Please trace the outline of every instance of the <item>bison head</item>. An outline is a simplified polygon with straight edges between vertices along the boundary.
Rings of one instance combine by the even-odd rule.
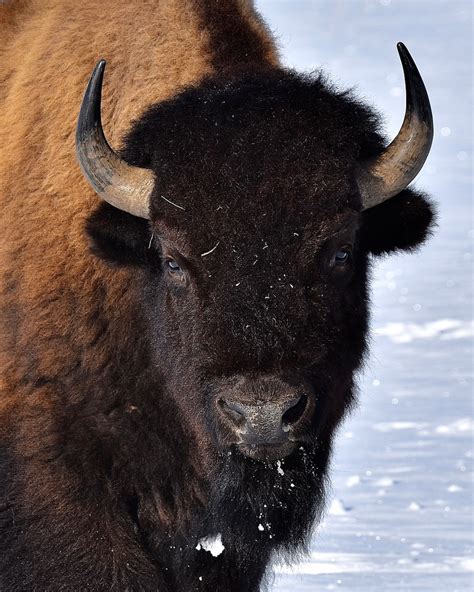
[[[143,268],[142,300],[156,373],[162,378],[165,393],[183,410],[184,422],[201,434],[201,441],[222,455],[233,454],[244,464],[285,458],[288,463],[319,447],[325,451],[318,466],[323,473],[333,430],[353,400],[353,374],[363,359],[368,321],[367,275],[370,255],[417,247],[426,237],[434,214],[425,196],[406,188],[426,160],[432,137],[432,121],[427,95],[417,70],[406,49],[400,46],[407,86],[407,112],[399,136],[387,147],[378,130],[378,117],[349,93],[335,91],[322,76],[305,76],[278,69],[212,77],[168,101],[151,107],[134,125],[119,156],[108,147],[100,123],[100,95],[104,62],[96,67],[84,99],[77,135],[79,161],[89,182],[106,201],[89,219],[88,230],[96,254],[111,262]]]

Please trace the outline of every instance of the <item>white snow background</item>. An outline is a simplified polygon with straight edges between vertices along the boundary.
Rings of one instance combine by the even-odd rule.
[[[257,0],[256,5],[278,38],[285,63],[301,71],[323,67],[342,88],[356,86],[359,93],[385,115],[386,129],[391,138],[397,133],[403,117],[405,100],[402,70],[395,47],[397,41],[404,41],[419,67],[431,97],[436,129],[432,153],[415,183],[433,196],[439,205],[439,226],[433,239],[417,254],[392,256],[377,264],[372,285],[372,348],[368,368],[360,377],[360,405],[340,431],[332,464],[333,502],[312,543],[310,557],[294,567],[279,566],[271,588],[273,592],[336,590],[343,592],[402,591],[457,592],[473,590],[472,433],[472,264],[471,245],[474,234],[471,203],[472,163],[472,1],[462,0]]]

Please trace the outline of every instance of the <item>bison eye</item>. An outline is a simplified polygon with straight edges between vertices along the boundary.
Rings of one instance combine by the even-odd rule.
[[[352,257],[352,252],[351,247],[348,245],[339,248],[336,252],[333,258],[333,262],[332,263],[333,267],[339,268],[347,266],[350,262]]]
[[[178,263],[175,259],[169,258],[164,259],[164,268],[169,278],[173,283],[185,286],[187,282],[187,274],[185,270],[180,263]]]
[[[168,261],[167,259],[167,266],[169,271],[173,273],[178,273],[176,274],[182,273],[182,269],[178,263],[174,260],[173,259],[169,259]]]

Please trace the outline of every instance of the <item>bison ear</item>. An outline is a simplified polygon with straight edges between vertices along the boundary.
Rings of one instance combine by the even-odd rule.
[[[421,193],[406,189],[394,197],[362,213],[362,225],[360,235],[363,249],[375,255],[380,255],[402,250],[409,251],[415,250],[419,246],[431,235],[436,222],[436,212],[434,207],[427,197]]]
[[[86,232],[90,240],[91,250],[94,255],[110,263],[125,266],[148,266],[152,259],[149,247],[151,236],[151,232],[148,220],[131,215],[104,202],[90,215],[86,223]]]

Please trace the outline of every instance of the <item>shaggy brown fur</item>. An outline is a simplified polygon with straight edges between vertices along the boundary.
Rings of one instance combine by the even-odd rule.
[[[323,501],[323,485],[334,429],[353,401],[353,370],[360,365],[366,343],[368,254],[414,248],[426,238],[433,212],[424,197],[409,190],[362,215],[353,179],[354,162],[382,150],[374,114],[347,94],[334,92],[321,78],[300,76],[280,69],[272,38],[247,0],[9,0],[0,5],[1,72],[0,159],[0,588],[3,592],[62,591],[256,592],[273,551],[291,552],[302,546]],[[110,140],[130,163],[151,168],[160,180],[151,203],[151,224],[102,204],[83,179],[75,160],[73,132],[86,79],[100,56],[108,60],[102,118]],[[285,476],[236,452],[230,428],[222,425],[215,408],[221,393],[270,399],[269,384],[290,384],[296,393],[302,386],[312,402],[303,445],[285,459]],[[327,263],[343,241],[355,244],[351,269],[336,276]],[[199,538],[221,533],[227,549],[218,559],[195,549]],[[189,275],[180,282],[166,274],[166,256],[179,260]],[[186,206],[185,212],[163,203],[162,194]],[[273,526],[270,534],[256,529],[259,519]],[[238,392],[247,379],[252,395]],[[200,257],[219,241],[211,257]]]

